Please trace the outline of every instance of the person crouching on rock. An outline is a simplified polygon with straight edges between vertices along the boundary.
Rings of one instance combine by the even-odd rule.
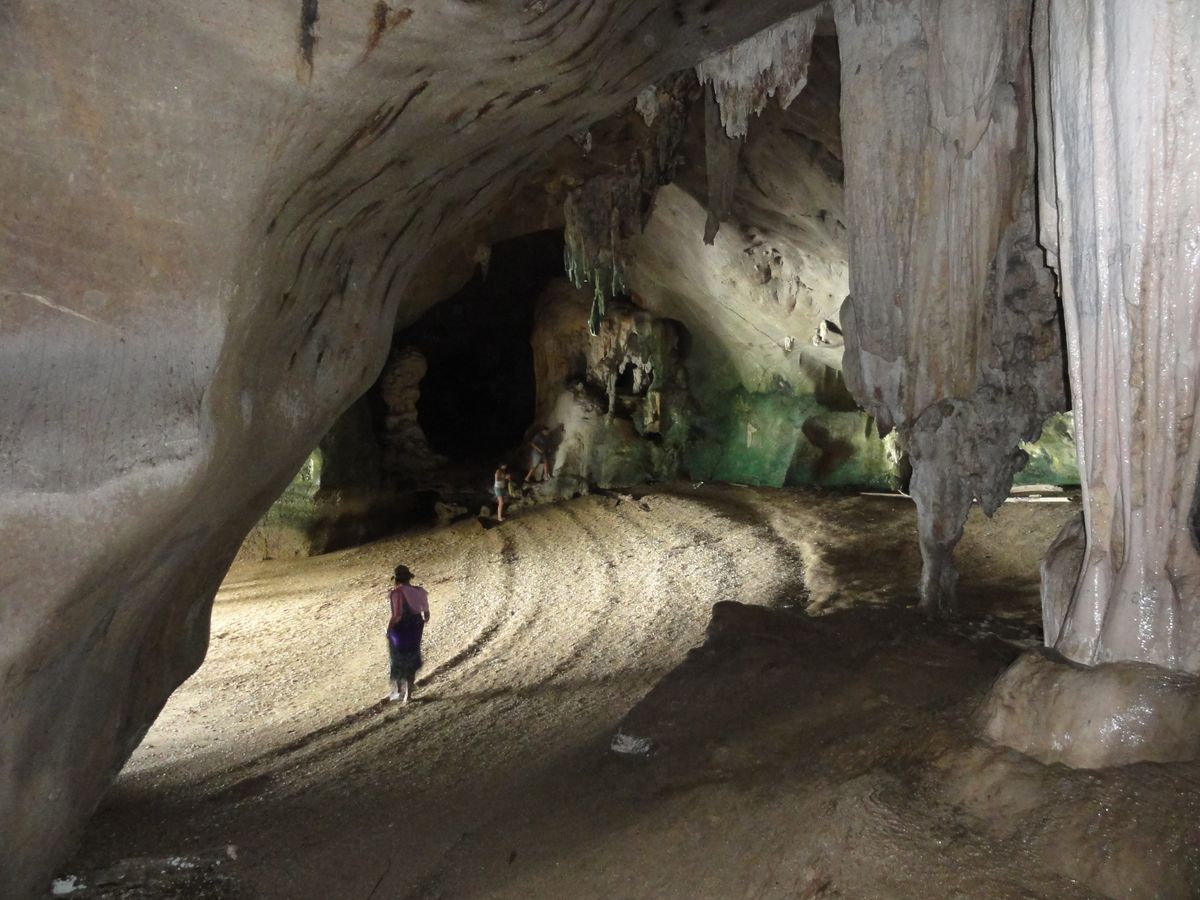
[[[424,627],[430,616],[427,593],[422,587],[411,585],[412,573],[405,565],[398,565],[394,572],[394,585],[388,594],[391,616],[387,630],[390,658],[391,693],[388,700],[407,704],[411,697],[417,670],[422,666],[421,647]]]
[[[530,467],[524,478],[524,482],[531,482],[536,471],[541,470],[541,476],[536,480],[541,481],[548,480],[550,471],[549,456],[550,428],[544,426],[539,426],[530,441],[529,449],[530,459]]]

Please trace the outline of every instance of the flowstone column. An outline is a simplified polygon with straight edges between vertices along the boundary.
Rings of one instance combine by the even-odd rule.
[[[897,428],[910,454],[922,556],[921,605],[928,612],[953,613],[957,573],[951,557],[975,500],[991,515],[1007,495],[1013,475],[1027,462],[1019,442],[1036,438],[1046,417],[1064,405],[1061,353],[1052,278],[1035,243],[1033,217],[1033,108],[1029,48],[1030,0],[844,0],[835,7],[842,60],[842,120],[847,211],[849,215],[851,292],[840,317],[847,344],[842,368],[853,395],[877,419],[882,434]]]
[[[1048,189],[1042,240],[1057,259],[1065,311],[1084,502],[1086,549],[1078,581],[1071,596],[1046,596],[1047,641],[1068,657],[1084,663],[1135,660],[1200,673],[1200,555],[1195,520],[1200,451],[1196,417],[1200,404],[1200,10],[1183,0],[1056,0],[1043,6],[1038,18],[1039,39],[1049,51],[1040,55],[1038,71],[1048,90],[1040,98],[1049,133],[1042,135],[1043,182]]]
[[[1200,687],[1192,676],[1200,672],[1200,539],[1197,535],[1200,365],[1200,10],[1188,0],[1040,0],[1033,31],[1038,85],[1041,239],[1059,276],[1066,322],[1084,516],[1064,529],[1043,566],[1043,609],[1047,645],[1091,671],[1044,656],[1024,658],[998,683],[988,708],[988,734],[1034,755],[1084,765],[1200,756]]]

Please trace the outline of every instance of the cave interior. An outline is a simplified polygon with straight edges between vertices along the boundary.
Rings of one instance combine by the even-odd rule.
[[[397,4],[320,0],[200,10],[179,0],[75,16],[56,27],[37,0],[16,0],[1,15],[0,117],[9,124],[0,316],[1,530],[10,548],[0,586],[0,897],[98,897],[505,896],[971,896],[1200,897],[1200,206],[1200,16],[1177,0],[767,0],[743,8],[697,0]],[[370,700],[367,600],[398,553],[426,565],[436,615],[412,710]],[[404,872],[371,868],[406,792],[429,824]],[[408,787],[379,761],[394,753],[463,767],[458,781],[415,762]],[[549,477],[525,479],[532,439],[545,427]],[[503,523],[491,489],[499,463],[513,474]],[[335,788],[370,790],[380,793],[358,811]],[[324,847],[280,881],[301,845]]]

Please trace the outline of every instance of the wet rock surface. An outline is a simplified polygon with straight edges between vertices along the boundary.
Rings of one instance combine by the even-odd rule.
[[[1142,762],[1172,762],[1200,760],[1200,679],[1147,664],[1111,663],[1093,667],[1079,665],[1049,652],[1034,652],[1024,655],[996,682],[981,713],[982,730],[991,738],[1046,763],[1058,763],[1081,768],[1096,768]]]

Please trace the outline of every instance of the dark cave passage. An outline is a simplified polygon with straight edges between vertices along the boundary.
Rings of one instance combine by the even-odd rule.
[[[425,356],[429,368],[419,387],[418,421],[432,448],[456,461],[484,461],[498,458],[520,444],[534,417],[536,388],[530,339],[536,298],[551,279],[561,276],[563,244],[562,231],[542,231],[499,243],[493,248],[487,274],[477,273],[463,289],[440,304],[396,338],[396,346],[413,346]]]

